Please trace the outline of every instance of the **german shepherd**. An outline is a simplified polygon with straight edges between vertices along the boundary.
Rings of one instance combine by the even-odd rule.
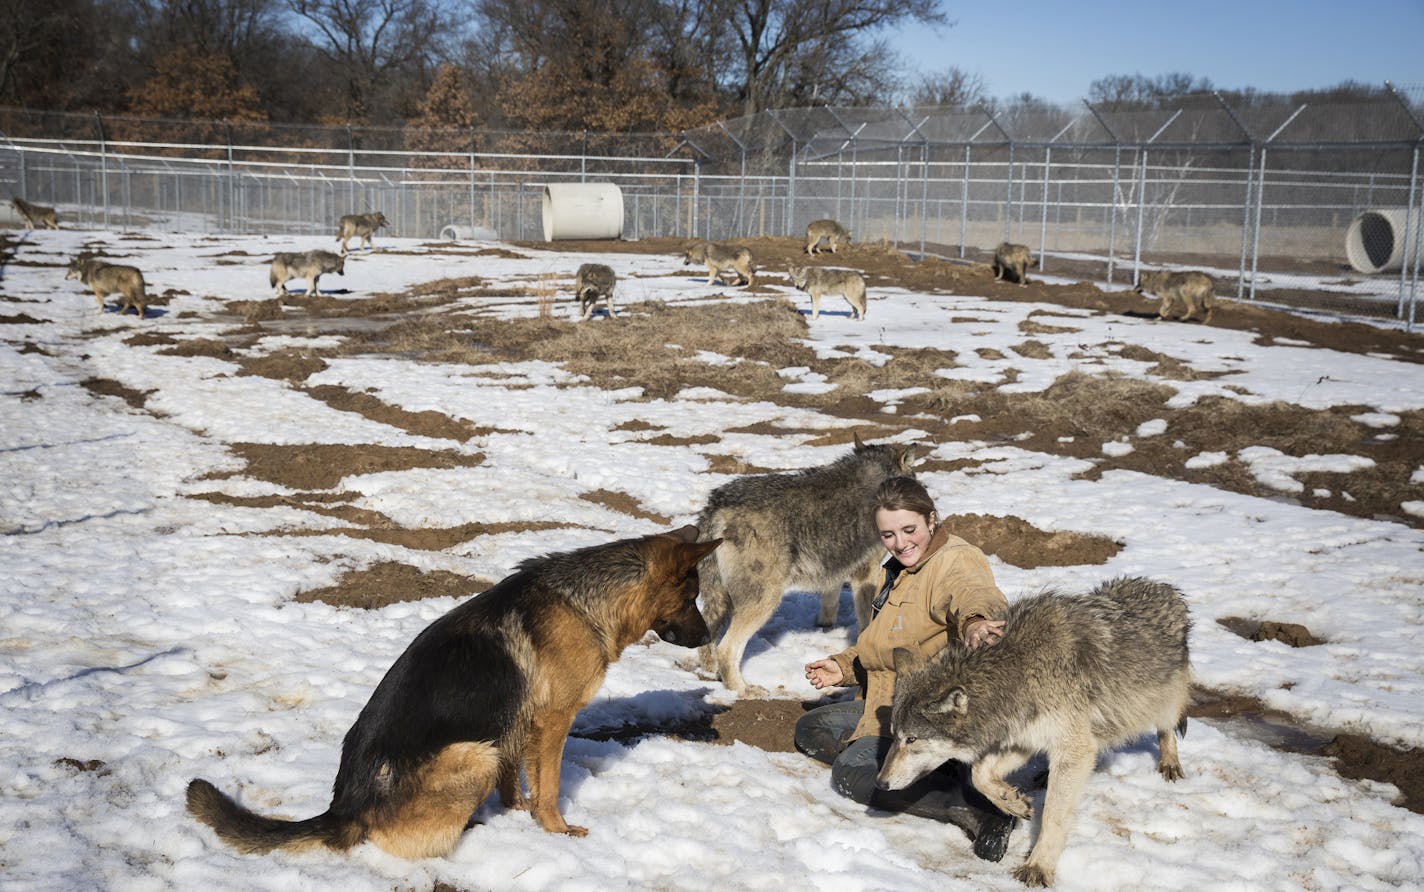
[[[600,688],[608,665],[650,629],[667,641],[692,648],[704,644],[710,635],[696,604],[699,586],[697,566],[722,540],[699,542],[696,526],[527,560],[512,575],[436,620],[417,637],[391,667],[345,737],[329,810],[310,819],[290,821],[256,815],[201,778],[189,782],[187,810],[227,843],[245,854],[319,845],[343,851],[367,839],[400,858],[444,857],[454,848],[473,813],[496,786],[505,808],[528,809],[545,831],[584,837],[586,829],[566,823],[558,808],[560,765],[566,737],[576,714]],[[530,786],[527,800],[519,784],[521,767]]]

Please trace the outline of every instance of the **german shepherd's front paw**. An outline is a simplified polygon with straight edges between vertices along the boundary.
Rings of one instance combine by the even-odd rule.
[[[1052,885],[1053,875],[1051,871],[1045,871],[1040,867],[1031,863],[1025,863],[1013,871],[1013,877],[1026,886],[1033,887],[1047,887]]]

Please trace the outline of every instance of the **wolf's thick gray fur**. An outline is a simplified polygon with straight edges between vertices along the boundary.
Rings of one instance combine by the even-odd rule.
[[[324,250],[312,250],[307,252],[285,253],[277,253],[272,261],[269,276],[269,283],[283,296],[289,294],[285,283],[291,279],[300,278],[308,281],[307,297],[314,297],[318,292],[318,280],[322,273],[334,273],[344,276],[344,256]]]
[[[849,578],[855,592],[858,622],[863,626],[883,552],[874,518],[873,497],[881,482],[890,476],[912,475],[915,445],[864,444],[856,437],[852,451],[828,465],[791,472],[742,476],[713,490],[696,524],[706,539],[725,539],[701,573],[701,603],[713,640],[698,654],[703,671],[717,674],[728,688],[742,694],[747,688],[739,668],[747,642],[771,617],[788,588],[821,593],[820,626],[835,624],[842,584]]]
[[[596,304],[600,297],[605,300],[608,316],[612,319],[615,314],[613,297],[616,280],[616,275],[612,268],[604,264],[584,263],[578,269],[576,275],[575,291],[580,303],[582,320],[589,319]]]
[[[818,320],[822,295],[839,294],[845,298],[852,308],[852,318],[864,321],[867,307],[866,285],[860,274],[850,270],[820,267],[789,267],[788,272],[792,285],[810,295],[812,309],[811,320]]]
[[[1158,771],[1169,781],[1183,777],[1173,731],[1184,733],[1189,692],[1188,607],[1174,586],[1135,576],[1109,580],[1086,595],[1066,595],[1048,592],[1011,603],[1000,643],[971,651],[955,642],[921,668],[909,651],[896,651],[897,682],[892,713],[893,742],[878,778],[882,787],[901,788],[950,759],[971,763],[973,784],[999,808],[1022,819],[1032,817],[1030,800],[1003,780],[1038,751],[1048,753],[1049,779],[1039,836],[1026,862],[1013,875],[1028,885],[1051,885],[1079,795],[1101,751],[1155,730],[1159,746]]]
[[[850,244],[851,236],[847,229],[835,220],[831,219],[821,219],[810,222],[806,230],[807,243],[805,253],[814,254],[819,252],[819,245],[822,240],[827,241],[830,253],[836,253],[840,243]]]
[[[54,208],[33,204],[18,196],[12,196],[11,204],[20,215],[29,229],[59,229],[57,213]]]
[[[1027,246],[1004,242],[996,247],[991,266],[995,273],[995,280],[1008,279],[1022,285],[1027,284],[1027,271],[1032,261],[1031,252]]]
[[[345,255],[348,251],[348,243],[351,238],[357,237],[361,240],[359,247],[372,248],[372,235],[380,228],[389,226],[389,222],[382,212],[355,215],[345,215],[340,218],[336,240],[341,242],[340,254]]]
[[[741,284],[748,286],[752,284],[755,271],[752,255],[749,249],[741,246],[703,241],[697,241],[686,248],[684,255],[684,265],[705,264],[708,269],[708,286],[719,280],[730,270],[738,275]]]
[[[1194,316],[1199,308],[1206,310],[1203,322],[1209,323],[1214,313],[1215,302],[1211,277],[1199,271],[1148,271],[1142,273],[1138,284],[1134,290],[1141,294],[1151,293],[1160,299],[1158,315],[1162,319],[1170,318],[1174,305],[1180,303],[1184,308],[1183,314],[1178,318],[1184,321]]]

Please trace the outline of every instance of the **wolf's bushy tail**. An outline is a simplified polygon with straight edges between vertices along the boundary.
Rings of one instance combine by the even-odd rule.
[[[319,844],[338,849],[348,849],[362,838],[362,831],[352,820],[335,817],[329,812],[304,820],[293,821],[264,817],[246,809],[206,780],[194,779],[188,784],[186,797],[187,809],[196,819],[212,828],[223,841],[244,854],[259,854],[282,848],[304,847]]]

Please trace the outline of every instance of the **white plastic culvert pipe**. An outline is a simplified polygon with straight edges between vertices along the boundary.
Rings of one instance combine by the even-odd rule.
[[[452,224],[447,224],[440,230],[440,238],[445,240],[452,241],[472,240],[477,241],[498,241],[498,235],[494,230],[487,227]]]
[[[621,237],[624,220],[624,207],[621,189],[613,183],[568,183],[547,185],[544,189],[542,208],[544,238],[548,241],[563,239],[616,239]]]
[[[1420,212],[1401,208],[1381,208],[1368,210],[1357,215],[1347,229],[1345,240],[1346,253],[1352,268],[1359,272],[1369,274],[1395,272],[1401,270],[1408,248],[1419,239]],[[1406,234],[1410,243],[1406,245]]]

